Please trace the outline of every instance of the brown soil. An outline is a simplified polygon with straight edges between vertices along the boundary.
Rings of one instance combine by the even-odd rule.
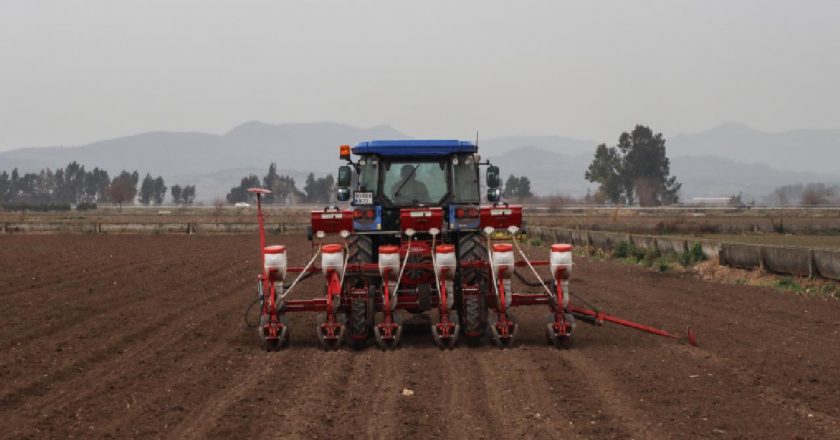
[[[410,331],[397,351],[321,352],[315,336],[313,314],[292,315],[292,347],[280,353],[260,353],[255,332],[243,324],[243,310],[255,295],[256,238],[247,236],[0,236],[0,354],[0,438],[329,438],[333,437],[562,438],[840,438],[840,303],[748,286],[721,285],[697,280],[692,274],[660,274],[611,262],[578,262],[572,281],[575,291],[614,314],[681,332],[690,324],[699,336],[700,348],[614,326],[595,328],[580,323],[574,348],[563,352],[545,345],[543,336],[544,308],[527,306],[516,311],[521,324],[520,345],[504,352],[486,345],[439,352],[426,331]],[[303,263],[309,244],[301,237],[283,237],[297,263]],[[402,396],[404,387],[414,391],[413,397]]]

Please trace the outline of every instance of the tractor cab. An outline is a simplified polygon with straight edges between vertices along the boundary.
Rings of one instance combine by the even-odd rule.
[[[351,201],[353,208],[354,230],[358,232],[397,232],[403,229],[400,212],[408,208],[441,208],[445,228],[449,230],[479,230],[479,205],[481,200],[479,165],[489,166],[486,180],[488,185],[487,199],[492,202],[499,201],[498,168],[481,162],[475,144],[466,141],[448,140],[383,140],[358,143],[352,150],[349,146],[341,146],[341,157],[349,162],[340,168],[338,182],[338,201]],[[350,158],[351,153],[359,157],[355,162]]]

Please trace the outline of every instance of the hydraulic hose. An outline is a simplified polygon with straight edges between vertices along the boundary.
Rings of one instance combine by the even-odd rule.
[[[252,324],[248,319],[249,315],[254,306],[258,304],[260,300],[261,299],[257,298],[256,299],[252,301],[248,307],[247,307],[245,312],[244,319],[246,326],[250,328],[254,328],[258,327],[259,323],[259,316],[258,319]]]
[[[524,284],[530,287],[541,287],[545,283],[549,283],[554,280],[542,280],[542,284],[538,281],[531,281],[526,278],[521,272],[514,270],[514,275]]]

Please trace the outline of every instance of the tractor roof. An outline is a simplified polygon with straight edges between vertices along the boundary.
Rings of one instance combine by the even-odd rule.
[[[476,145],[469,141],[447,140],[376,140],[374,141],[360,142],[352,148],[353,154],[359,155],[374,154],[382,156],[447,156],[452,154],[469,153],[476,153],[477,149]]]

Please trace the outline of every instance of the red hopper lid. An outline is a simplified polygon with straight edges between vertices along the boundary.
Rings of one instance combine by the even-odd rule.
[[[327,244],[322,246],[322,252],[328,254],[337,253],[342,251],[342,246],[338,244]]]
[[[394,245],[384,245],[379,247],[379,253],[382,254],[395,254],[399,252],[399,247]]]
[[[493,251],[498,252],[507,252],[512,251],[513,247],[511,244],[505,243],[501,243],[497,244],[493,244]]]
[[[282,245],[273,245],[269,246],[264,247],[264,253],[267,254],[281,254],[285,253],[285,251],[286,247]]]
[[[442,244],[436,246],[436,253],[446,254],[449,253],[453,253],[455,248],[454,245],[450,244]]]

